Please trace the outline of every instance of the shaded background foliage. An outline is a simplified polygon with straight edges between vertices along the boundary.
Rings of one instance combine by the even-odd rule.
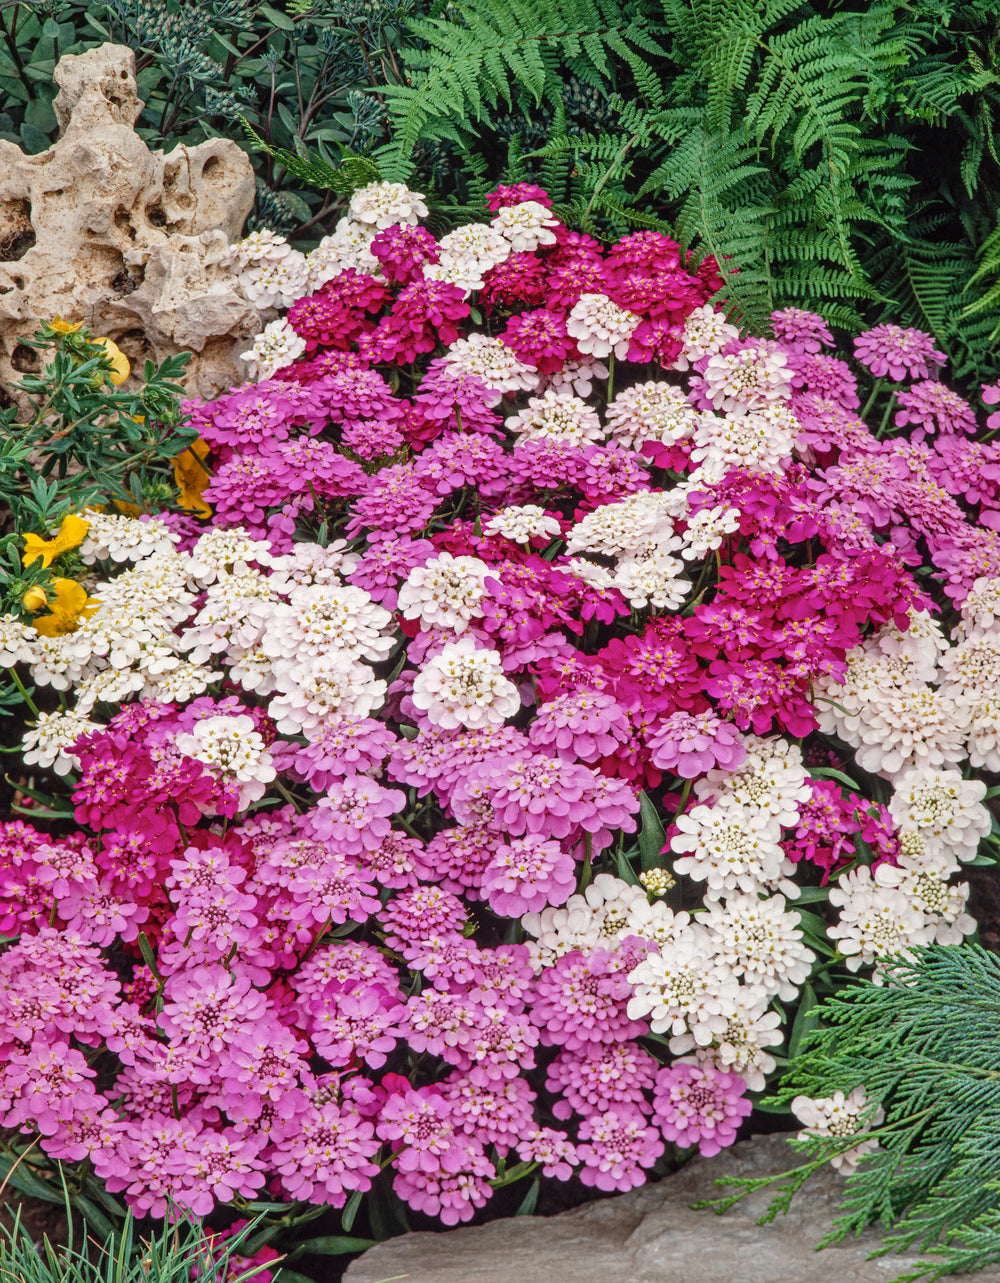
[[[1000,373],[993,349],[1000,330],[1000,116],[1000,9],[990,0],[837,0],[821,5],[794,0],[286,0],[207,0],[198,4],[169,0],[48,0],[32,3],[0,3],[0,135],[38,152],[54,137],[51,71],[58,56],[114,38],[135,47],[146,108],[139,131],[155,147],[236,132],[243,116],[265,145],[313,160],[311,168],[242,140],[254,156],[260,194],[252,223],[269,225],[307,244],[333,228],[343,196],[336,183],[317,183],[316,163],[335,168],[343,153],[369,155],[382,175],[428,191],[441,224],[458,221],[497,179],[530,179],[547,185],[567,221],[607,235],[646,225],[670,230],[698,258],[711,252],[735,270],[726,288],[746,322],[760,326],[774,307],[804,305],[847,327],[888,319],[930,330],[951,358],[950,376],[969,388]]]

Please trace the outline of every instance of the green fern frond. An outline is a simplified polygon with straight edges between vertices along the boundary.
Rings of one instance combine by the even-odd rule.
[[[239,124],[256,150],[267,154],[307,186],[320,190],[328,190],[340,195],[349,195],[358,188],[383,177],[378,166],[369,158],[351,153],[344,147],[339,165],[332,166],[319,154],[302,144],[299,153],[272,146],[258,134],[244,117],[239,116]]]
[[[510,108],[520,98],[537,106],[546,100],[554,103],[560,96],[564,66],[591,71],[603,84],[612,82],[612,66],[605,49],[612,36],[620,44],[644,39],[641,22],[631,16],[614,0],[504,0],[490,4],[461,4],[450,6],[447,18],[413,19],[409,29],[421,46],[404,49],[409,82],[384,88],[398,150],[405,155],[428,130],[437,134],[442,122],[463,119],[470,128],[504,103]]]

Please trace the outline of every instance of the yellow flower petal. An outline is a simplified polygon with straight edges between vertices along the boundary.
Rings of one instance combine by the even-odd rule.
[[[35,534],[24,534],[25,551],[22,559],[25,566],[30,565],[41,556],[43,566],[48,567],[55,558],[63,552],[78,546],[83,542],[90,525],[79,515],[68,514],[63,520],[59,529],[51,539],[46,540]]]
[[[75,332],[82,328],[83,322],[70,323],[62,320],[60,316],[56,315],[50,323],[50,328],[57,333],[70,333]]]
[[[34,612],[41,611],[47,605],[48,599],[44,590],[41,586],[37,585],[28,590],[24,595],[22,599],[22,603],[27,610]]]
[[[126,356],[110,338],[100,337],[93,340],[95,344],[104,348],[106,355],[111,362],[113,368],[109,376],[113,385],[118,386],[128,378],[130,373],[130,365]]]
[[[173,465],[175,482],[179,490],[178,506],[206,517],[212,517],[212,508],[201,498],[210,480],[210,474],[202,461],[206,458],[210,451],[210,445],[199,437],[190,447],[174,458]]]
[[[49,614],[37,617],[33,622],[33,626],[39,634],[51,637],[76,631],[81,619],[93,614],[99,607],[100,603],[96,600],[90,598],[83,586],[73,580],[58,577],[52,582],[56,595]]]

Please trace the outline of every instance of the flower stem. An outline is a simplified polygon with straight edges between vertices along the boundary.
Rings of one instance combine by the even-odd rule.
[[[38,718],[40,714],[39,710],[28,692],[16,669],[12,667],[9,671],[14,682],[18,688],[25,702],[35,717]]]
[[[885,382],[884,378],[877,378],[873,386],[873,388],[868,400],[861,411],[859,417],[864,420],[874,404],[883,387]]]

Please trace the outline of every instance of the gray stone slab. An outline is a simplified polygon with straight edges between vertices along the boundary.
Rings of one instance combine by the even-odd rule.
[[[817,1253],[814,1246],[828,1229],[840,1203],[844,1182],[831,1168],[816,1174],[793,1201],[790,1213],[763,1227],[754,1224],[772,1198],[766,1191],[750,1196],[723,1216],[689,1208],[691,1201],[720,1195],[712,1181],[723,1176],[757,1176],[789,1169],[798,1159],[780,1135],[748,1140],[712,1159],[696,1159],[675,1175],[626,1194],[598,1201],[552,1217],[503,1218],[482,1226],[406,1234],[377,1245],[348,1267],[343,1283],[376,1283],[402,1276],[409,1283],[887,1283],[913,1263],[913,1257],[892,1255],[868,1261],[864,1259],[882,1238],[876,1229]],[[1000,1283],[1000,1269],[954,1277],[972,1283]]]

